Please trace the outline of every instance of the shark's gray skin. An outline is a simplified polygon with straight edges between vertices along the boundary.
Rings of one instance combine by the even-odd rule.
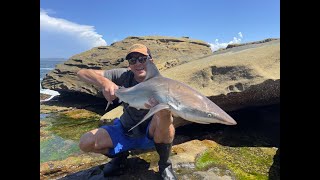
[[[160,103],[150,109],[150,110],[143,119],[129,130],[131,130],[160,110],[166,109],[172,112],[174,116],[179,116],[184,119],[189,121],[203,124],[216,123],[231,125],[235,125],[237,124],[235,120],[219,107],[205,96],[187,85],[178,81],[164,77],[160,74],[157,68],[151,60],[147,60],[147,73],[144,81],[130,88],[121,88],[115,91],[115,95],[120,99],[118,100],[128,103],[132,107],[139,109],[147,109],[145,105],[151,97],[155,99]]]

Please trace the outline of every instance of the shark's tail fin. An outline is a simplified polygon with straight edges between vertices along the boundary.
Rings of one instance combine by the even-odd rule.
[[[112,100],[111,103],[109,100],[105,109],[106,112],[110,104],[113,104]]]

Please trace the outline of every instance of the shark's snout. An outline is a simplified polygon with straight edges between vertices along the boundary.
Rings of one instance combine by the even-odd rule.
[[[227,118],[229,119],[225,119],[224,122],[226,125],[235,125],[238,123],[232,118]]]
[[[231,125],[236,125],[237,123],[232,117],[225,113],[221,116],[220,116],[219,120],[220,120],[222,124]]]

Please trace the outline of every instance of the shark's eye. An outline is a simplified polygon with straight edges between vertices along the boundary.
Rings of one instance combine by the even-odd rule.
[[[210,113],[209,113],[206,115],[210,118],[212,118],[214,116]]]

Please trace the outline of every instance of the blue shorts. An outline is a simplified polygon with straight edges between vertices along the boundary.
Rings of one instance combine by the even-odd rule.
[[[121,152],[136,149],[150,149],[154,147],[154,143],[153,139],[149,137],[149,133],[148,135],[150,123],[146,129],[146,133],[145,136],[139,137],[131,137],[125,134],[126,133],[119,119],[117,118],[116,118],[113,125],[106,125],[99,127],[105,129],[109,134],[113,143],[114,147],[115,148],[110,148],[109,152],[105,155],[109,155],[113,156]]]

